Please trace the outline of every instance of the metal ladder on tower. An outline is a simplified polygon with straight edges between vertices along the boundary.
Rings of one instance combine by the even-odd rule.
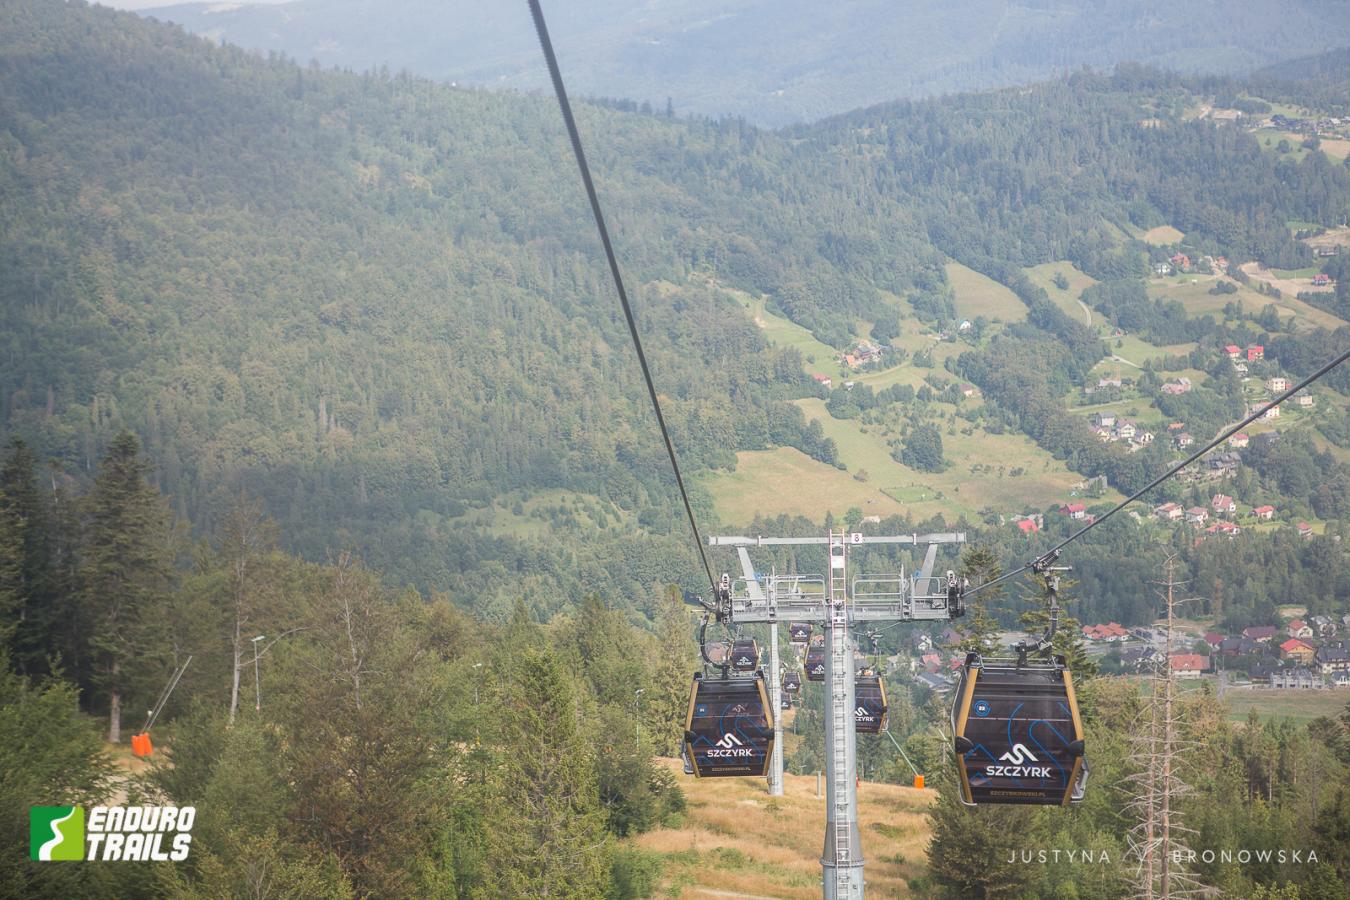
[[[830,533],[830,620],[832,657],[831,662],[831,713],[834,717],[832,765],[831,777],[834,785],[835,851],[836,897],[847,897],[852,883],[850,868],[850,825],[848,797],[848,770],[847,717],[854,713],[846,704],[848,668],[852,661],[852,652],[848,640],[847,601],[847,573],[842,564],[836,564],[836,553],[840,554],[841,563],[845,548],[846,535]]]

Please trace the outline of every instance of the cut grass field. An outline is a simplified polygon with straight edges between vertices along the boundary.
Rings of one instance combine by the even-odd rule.
[[[1274,304],[1282,318],[1295,317],[1297,326],[1336,329],[1346,324],[1343,320],[1323,310],[1313,307],[1289,293],[1278,299],[1259,293],[1253,289],[1219,276],[1188,275],[1183,277],[1155,277],[1148,281],[1148,294],[1155,299],[1179,301],[1190,317],[1199,317],[1207,314],[1222,319],[1224,306],[1237,302],[1246,313],[1256,314],[1268,304]],[[1209,290],[1221,279],[1238,286],[1237,293],[1210,295]]]
[[[1053,302],[1062,310],[1076,321],[1090,324],[1091,314],[1080,304],[1079,299],[1084,289],[1098,282],[1078,269],[1066,260],[1038,265],[1025,270],[1028,277],[1036,284],[1045,289]],[[1054,282],[1055,275],[1063,275],[1068,284],[1066,289],[1059,288]]]
[[[1072,472],[1022,434],[994,435],[977,428],[971,435],[943,433],[944,455],[950,466],[941,473],[919,472],[892,459],[882,425],[861,426],[857,421],[833,419],[823,401],[812,399],[795,401],[808,418],[819,421],[825,434],[836,442],[840,459],[852,473],[865,468],[869,477],[868,485],[873,485],[917,515],[976,513],[986,507],[1009,512],[1020,512],[1027,508],[1039,509],[1057,499],[1065,498],[1082,476]],[[1025,474],[1015,477],[1006,473],[1015,468],[1025,469]],[[947,404],[934,404],[946,412],[955,409]],[[864,508],[865,514],[877,511],[872,508]],[[840,512],[838,504],[827,508]]]
[[[840,352],[818,340],[806,329],[786,318],[777,315],[767,310],[764,298],[755,298],[743,292],[727,290],[729,294],[750,314],[752,319],[763,331],[766,341],[774,346],[795,348],[801,353],[806,370],[811,374],[819,374],[838,379],[840,368]]]
[[[955,293],[955,305],[958,316],[972,320],[979,316],[1006,321],[1021,321],[1026,318],[1027,308],[1010,289],[980,273],[953,261],[946,264],[945,271]]]
[[[1266,688],[1230,688],[1224,695],[1229,721],[1245,721],[1250,710],[1254,710],[1263,719],[1289,719],[1302,725],[1320,716],[1336,718],[1350,706],[1350,688],[1340,688],[1321,690],[1277,690]]]
[[[1149,229],[1143,233],[1142,240],[1151,245],[1158,246],[1174,244],[1184,239],[1184,233],[1170,225],[1163,225]]]
[[[824,831],[825,799],[815,797],[816,777],[786,774],[783,797],[769,797],[764,779],[696,779],[683,775],[677,761],[667,760],[688,800],[688,812],[681,827],[656,829],[635,839],[635,846],[663,857],[662,896],[687,900],[707,898],[816,898],[820,896],[820,855]],[[859,815],[869,893],[883,898],[909,895],[908,882],[925,874],[926,850],[930,837],[925,811],[937,795],[932,791],[862,781],[858,789]]]
[[[733,472],[719,472],[703,477],[702,483],[714,497],[714,508],[720,521],[731,525],[748,523],[758,514],[773,516],[781,514],[806,516],[820,521],[828,510],[839,515],[855,505],[870,515],[889,515],[903,512],[904,508],[880,490],[875,479],[866,483],[857,481],[850,474],[810,458],[794,448],[781,447],[770,451],[744,451],[737,454],[737,469]]]

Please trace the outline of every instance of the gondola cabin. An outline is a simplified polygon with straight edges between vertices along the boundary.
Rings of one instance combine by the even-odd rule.
[[[801,678],[800,674],[794,671],[789,671],[784,674],[782,680],[782,689],[785,694],[791,695],[795,695],[801,691]]]
[[[738,672],[753,672],[758,668],[759,660],[759,652],[756,642],[749,638],[737,638],[732,645],[730,659],[731,667]]]
[[[812,640],[807,649],[804,667],[808,680],[820,682],[825,680],[826,667],[824,641],[823,636],[819,636]]]
[[[884,684],[879,676],[871,674],[857,676],[855,683],[855,716],[856,732],[866,734],[879,734],[885,729],[888,707]]]
[[[806,644],[810,639],[812,632],[812,624],[808,622],[793,622],[789,624],[789,634],[790,642],[797,644]]]
[[[773,745],[773,711],[768,699],[763,674],[757,673],[752,677],[705,678],[700,673],[694,676],[687,716],[683,750],[686,772],[701,777],[763,776],[767,773]]]
[[[970,654],[961,670],[952,713],[955,751],[958,757],[962,801],[968,805],[997,804],[1065,805],[1083,799],[1088,771],[1084,748],[1084,735],[1070,672],[1060,661],[1017,664],[1014,660],[982,660],[975,654]]]

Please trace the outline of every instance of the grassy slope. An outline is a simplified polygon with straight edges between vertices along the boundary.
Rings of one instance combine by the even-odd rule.
[[[1012,291],[1003,285],[957,262],[948,262],[945,267],[947,277],[955,292],[955,304],[958,315],[971,319],[980,316],[1007,321],[1021,321],[1026,318],[1027,308]]]
[[[1172,244],[1180,241],[1184,238],[1184,233],[1169,224],[1152,228],[1143,233],[1142,238],[1145,242],[1157,246]]]
[[[1085,314],[1078,301],[1084,289],[1096,283],[1095,279],[1078,270],[1073,264],[1065,261],[1040,264],[1025,270],[1026,274],[1033,282],[1046,290],[1052,300],[1059,308],[1076,321],[1085,322]],[[1053,280],[1056,274],[1063,274],[1068,282],[1068,289],[1062,289],[1055,285]],[[1093,324],[1097,323],[1100,317],[1094,314],[1092,318]]]
[[[1247,313],[1256,313],[1269,304],[1274,304],[1283,319],[1291,315],[1307,326],[1335,329],[1346,324],[1343,320],[1287,294],[1279,299],[1264,295],[1244,285],[1238,285],[1238,293],[1213,295],[1208,292],[1218,280],[1232,281],[1221,276],[1207,276],[1198,275],[1155,277],[1148,280],[1149,295],[1156,299],[1176,300],[1184,306],[1189,316],[1196,317],[1207,314],[1221,317],[1223,309],[1228,303],[1239,303]]]
[[[811,898],[820,897],[820,850],[824,833],[825,801],[815,797],[815,776],[785,775],[785,796],[771,799],[763,779],[696,779],[680,774],[676,776],[689,801],[689,812],[682,827],[655,830],[636,839],[637,846],[662,855],[665,862],[663,881],[667,896],[682,898],[740,897]],[[930,837],[924,812],[935,796],[934,791],[865,782],[859,788],[860,818],[869,894],[885,898],[907,895],[907,881],[923,874],[926,847]],[[666,763],[680,773],[677,761]]]

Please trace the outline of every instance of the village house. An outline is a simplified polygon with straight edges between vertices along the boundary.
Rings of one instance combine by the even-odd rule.
[[[1294,619],[1288,625],[1286,629],[1288,634],[1293,638],[1308,639],[1314,637],[1314,629],[1301,619]]]
[[[1214,631],[1210,631],[1203,636],[1203,640],[1210,646],[1213,651],[1217,652],[1220,650],[1225,639],[1225,636],[1218,632]]]
[[[1267,380],[1266,385],[1267,389],[1274,393],[1279,393],[1288,390],[1291,384],[1289,380],[1282,376],[1274,376]]]
[[[1163,276],[1170,275],[1172,271],[1171,265],[1167,262],[1160,261],[1153,264],[1153,270],[1156,275]]]
[[[1232,497],[1221,494],[1215,494],[1212,498],[1210,505],[1216,514],[1223,515],[1230,515],[1236,512],[1237,506]]]
[[[1253,509],[1252,513],[1257,519],[1264,520],[1269,520],[1273,519],[1275,512],[1275,508],[1270,505],[1263,505]]]
[[[1117,438],[1124,440],[1131,440],[1136,436],[1137,430],[1135,424],[1127,420],[1121,420],[1118,424],[1115,431]]]
[[[1236,449],[1246,448],[1249,444],[1249,436],[1245,433],[1238,433],[1232,436],[1227,440],[1228,445]]]
[[[1279,630],[1276,626],[1252,626],[1243,630],[1242,635],[1258,643],[1269,643],[1275,636]]]
[[[1308,643],[1297,638],[1290,638],[1280,645],[1280,655],[1282,659],[1295,661],[1304,664],[1309,663],[1315,658],[1315,649]]]
[[[1232,360],[1237,360],[1240,356],[1242,352],[1238,346],[1230,344],[1223,347],[1223,352]]]
[[[1187,432],[1182,432],[1176,436],[1175,441],[1177,448],[1185,448],[1193,445],[1194,441],[1193,437]]]
[[[1162,652],[1152,647],[1139,647],[1128,650],[1122,654],[1121,661],[1123,666],[1137,672],[1141,672],[1158,664],[1162,661]]]
[[[963,397],[970,398],[974,396],[976,392],[975,386],[967,383],[968,384],[962,384],[960,389]]]
[[[1169,502],[1159,506],[1154,509],[1155,516],[1165,521],[1176,521],[1182,519],[1185,514],[1183,508],[1178,504],[1174,502]]]
[[[1209,513],[1205,508],[1197,506],[1186,510],[1186,521],[1190,524],[1203,524],[1208,521]]]
[[[1169,659],[1170,670],[1178,678],[1199,678],[1209,666],[1209,658],[1198,654],[1174,654]]]
[[[1296,527],[1297,527],[1298,536],[1307,538],[1313,536],[1313,530],[1311,525],[1306,522],[1299,522]]]
[[[1296,405],[1305,409],[1313,408],[1315,405],[1315,397],[1309,393],[1303,392],[1296,395],[1294,398]]]
[[[1280,414],[1280,407],[1277,405],[1265,409],[1264,413],[1261,416],[1262,419],[1272,419],[1279,418]],[[1249,404],[1246,409],[1246,415],[1250,416],[1255,414],[1264,407],[1266,406],[1266,402],[1259,402],[1261,403]]]
[[[1274,689],[1318,689],[1324,687],[1324,682],[1312,670],[1299,666],[1291,668],[1278,670],[1270,674],[1270,686]]]
[[[1086,505],[1082,503],[1069,503],[1060,507],[1059,512],[1071,519],[1078,520],[1083,519],[1086,514]]]
[[[1192,264],[1188,255],[1183,253],[1178,252],[1170,258],[1170,263],[1182,272],[1190,271]]]
[[[931,651],[933,646],[932,636],[925,632],[917,631],[910,636],[911,647],[914,652],[922,654]]]
[[[1110,429],[1116,427],[1117,419],[1114,413],[1104,412],[1099,412],[1093,415],[1092,423],[1094,427]]]
[[[1252,344],[1246,348],[1246,358],[1248,362],[1264,361],[1264,349],[1263,345]]]
[[[1333,282],[1330,276],[1324,273],[1315,274],[1312,280],[1312,284],[1319,287],[1328,286]]]
[[[1225,638],[1220,647],[1220,653],[1226,657],[1235,657],[1248,655],[1256,652],[1260,649],[1258,643],[1245,636]]]
[[[1161,389],[1163,393],[1174,395],[1178,395],[1190,392],[1193,386],[1189,377],[1178,377],[1175,381],[1168,382],[1162,385]]]
[[[1155,437],[1153,432],[1146,430],[1141,430],[1136,433],[1135,442],[1141,445],[1146,445],[1152,443]]]
[[[826,388],[830,388],[832,384],[832,380],[830,377],[820,374],[813,374],[812,379]]]
[[[1222,520],[1217,522],[1205,529],[1205,534],[1209,536],[1222,536],[1230,538],[1235,537],[1241,533],[1241,528],[1236,523],[1229,521]]]
[[[1350,648],[1344,641],[1333,644],[1327,644],[1316,651],[1315,660],[1323,674],[1350,673]]]
[[[1025,534],[1033,534],[1039,532],[1039,527],[1036,521],[1030,518],[1021,518],[1014,521],[1017,528]]]
[[[1314,636],[1325,639],[1333,637],[1338,631],[1335,620],[1328,616],[1322,615],[1311,616],[1307,623],[1313,628]]]

